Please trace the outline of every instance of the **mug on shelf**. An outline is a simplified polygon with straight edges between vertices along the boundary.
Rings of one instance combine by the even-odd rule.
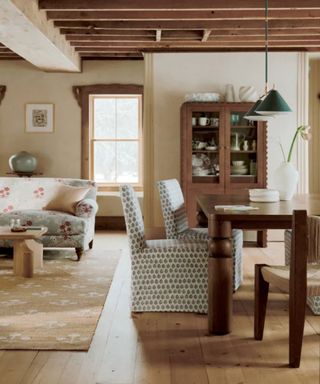
[[[197,124],[197,118],[196,117],[192,117],[192,126],[196,126]]]
[[[218,127],[219,125],[219,118],[213,117],[211,118],[210,119],[210,125],[214,127]]]
[[[206,126],[210,124],[210,119],[206,117],[201,117],[197,120],[199,121],[199,125],[202,126]]]

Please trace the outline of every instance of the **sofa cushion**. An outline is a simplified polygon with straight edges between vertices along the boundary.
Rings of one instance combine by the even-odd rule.
[[[55,235],[66,236],[86,233],[88,225],[88,220],[63,212],[39,210],[19,210],[4,214],[0,214],[0,226],[9,225],[11,218],[19,218],[22,225],[31,226],[44,226],[48,228],[46,235]]]
[[[76,206],[80,201],[84,199],[85,195],[89,192],[89,188],[79,188],[71,186],[64,185],[60,185],[56,190],[55,194],[49,202],[44,209],[49,210],[66,212],[74,215]]]
[[[96,192],[95,183],[89,180],[46,178],[10,177],[0,177],[0,212],[7,213],[12,211],[25,209],[36,210],[42,209],[44,207],[52,200],[56,193],[56,190],[62,185],[70,185],[76,187],[81,187],[90,188],[90,191],[86,194],[85,198],[90,198],[95,200]]]

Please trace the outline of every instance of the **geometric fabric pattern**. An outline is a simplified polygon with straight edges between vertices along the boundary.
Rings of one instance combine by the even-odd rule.
[[[315,315],[320,315],[320,295],[313,292],[311,292],[312,288],[308,288],[307,304],[311,310]],[[291,254],[291,248],[292,232],[291,230],[287,230],[286,229],[284,239],[285,237],[285,265],[289,265],[290,264]],[[311,264],[310,267],[314,266],[318,266],[315,264]]]
[[[121,185],[120,191],[129,242],[131,257],[131,311],[136,312],[144,311],[161,312],[188,312],[207,313],[208,297],[208,258],[207,243],[201,240],[177,239],[151,240],[145,241],[144,226],[141,211],[137,197],[132,187],[128,185]]]
[[[169,179],[156,182],[159,190],[161,206],[164,220],[167,239],[178,239],[201,240],[207,242],[208,238],[208,228],[189,228],[184,199],[179,182],[175,179]],[[233,290],[236,291],[242,283],[243,277],[242,251],[243,245],[243,231],[238,229],[232,229],[232,239],[233,273]]]

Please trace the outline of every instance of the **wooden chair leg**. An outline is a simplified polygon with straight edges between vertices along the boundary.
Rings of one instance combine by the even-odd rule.
[[[264,280],[261,271],[262,267],[267,266],[264,264],[255,264],[255,285],[254,316],[254,338],[257,340],[262,340],[264,328],[266,311],[269,287],[269,283]]]
[[[307,261],[308,247],[307,216],[306,211],[294,211],[293,220],[293,226],[291,250],[290,275],[289,315],[289,365],[293,368],[298,368],[300,364],[303,336],[305,319],[306,295],[306,289],[307,285],[306,278],[307,273],[306,269]]]

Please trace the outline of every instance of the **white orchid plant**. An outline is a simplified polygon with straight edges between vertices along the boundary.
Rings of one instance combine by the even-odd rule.
[[[285,153],[282,144],[279,142],[283,157],[283,158],[285,162],[289,162],[291,161],[293,149],[298,137],[300,136],[302,139],[307,141],[311,139],[311,127],[307,125],[300,125],[296,130],[294,135],[289,149],[288,155],[286,158]]]

